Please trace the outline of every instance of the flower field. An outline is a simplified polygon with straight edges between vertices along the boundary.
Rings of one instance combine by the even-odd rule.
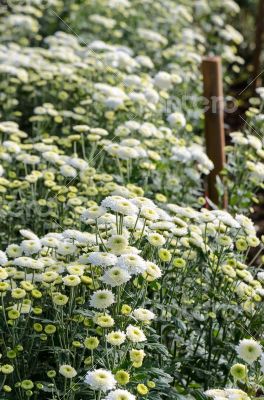
[[[223,68],[223,84],[228,104],[232,96],[232,84],[248,70],[240,50],[246,43],[236,24],[243,12],[234,0],[142,0],[9,0],[0,4],[0,357],[0,400],[145,400],[259,400],[264,399],[264,268],[264,236],[251,218],[255,205],[261,207],[264,185],[264,87],[259,87],[249,96],[239,129],[228,132],[225,164],[215,183],[219,196],[219,205],[208,198],[207,178],[214,169],[214,160],[209,159],[205,138],[205,110],[201,64],[205,56],[221,56]],[[242,99],[232,99],[236,113],[240,108]],[[229,203],[225,209],[221,206],[226,195]],[[225,115],[234,112],[226,107]]]

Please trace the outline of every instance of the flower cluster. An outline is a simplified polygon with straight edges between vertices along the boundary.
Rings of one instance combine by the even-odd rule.
[[[96,216],[84,210],[86,231],[68,229],[59,233],[51,232],[41,237],[25,229],[20,232],[24,239],[19,245],[11,243],[1,255],[1,280],[0,284],[4,329],[7,335],[3,343],[4,347],[1,370],[9,382],[9,374],[16,383],[14,388],[11,384],[5,386],[19,391],[35,389],[35,393],[50,388],[56,393],[63,389],[68,398],[73,398],[73,394],[97,392],[107,393],[106,399],[126,398],[135,399],[135,393],[147,392],[157,385],[153,382],[143,381],[136,379],[136,370],[142,367],[146,355],[150,359],[155,356],[145,352],[145,344],[151,331],[151,323],[157,316],[149,309],[150,303],[147,297],[148,286],[162,276],[159,266],[141,256],[137,238],[143,233],[142,222],[138,220],[139,227],[134,219],[139,211],[138,204],[151,202],[143,198],[135,198],[133,203],[126,199],[118,196],[104,198]],[[132,293],[137,288],[136,280],[140,278],[142,282],[141,295],[136,297]],[[40,365],[50,379],[50,383],[43,382]],[[150,370],[148,376],[156,378],[155,371]],[[30,378],[31,385],[23,384],[26,378]],[[76,384],[71,384],[76,377]],[[48,350],[49,358],[45,358]]]
[[[81,216],[81,230],[67,229],[58,233],[50,232],[40,237],[28,230],[23,229],[19,232],[24,238],[19,245],[11,243],[1,255],[1,291],[4,329],[7,335],[4,344],[2,373],[6,365],[11,369],[10,375],[16,384],[13,388],[7,375],[7,386],[13,389],[20,388],[25,379],[29,379],[38,393],[50,387],[55,393],[62,390],[67,391],[70,399],[83,393],[105,393],[108,400],[123,395],[133,399],[137,394],[147,393],[153,389],[162,392],[165,382],[160,382],[157,375],[162,367],[168,368],[170,361],[166,352],[173,354],[176,361],[181,353],[194,363],[198,351],[200,364],[204,362],[202,348],[207,352],[208,325],[212,331],[218,330],[218,340],[223,334],[222,329],[232,321],[233,327],[229,326],[229,335],[233,334],[243,320],[252,321],[264,294],[261,272],[256,279],[242,261],[246,250],[259,245],[252,223],[248,218],[238,214],[235,219],[225,211],[199,211],[170,204],[165,209],[159,207],[150,199],[143,197],[128,199],[118,195],[105,197],[99,205],[84,210]],[[182,359],[173,375],[177,376],[183,370],[188,370],[189,366]],[[211,347],[211,358],[205,357],[209,370],[214,356],[220,352]],[[44,382],[39,365],[51,380],[49,384]],[[182,338],[180,343],[170,342],[172,333]],[[229,316],[228,304],[223,308],[224,297],[226,303],[236,305]],[[226,357],[232,353],[223,348],[220,357]],[[204,335],[199,333],[203,325]],[[138,368],[142,372],[137,379]],[[163,333],[160,337],[154,331]],[[165,326],[171,327],[166,333]],[[144,367],[145,357],[148,367]]]
[[[264,160],[263,143],[261,134],[264,124],[263,104],[264,96],[264,88],[258,88],[257,93],[258,97],[250,98],[251,106],[246,113],[247,117],[247,122],[243,132],[237,131],[230,134],[232,146],[227,146],[227,162],[223,174],[223,182],[219,182],[219,192],[222,194],[227,193],[229,200],[229,209],[235,212],[243,212],[247,213],[251,206],[259,203],[256,193],[259,190],[263,189],[264,175]]]
[[[264,353],[261,344],[257,341],[253,339],[242,339],[239,343],[236,349],[238,357],[243,360],[246,364],[238,363],[234,364],[230,369],[230,373],[236,384],[242,389],[227,388],[223,390],[217,389],[211,389],[205,392],[206,395],[216,400],[221,399],[247,400],[254,399],[263,394],[264,390],[263,382],[264,368]]]
[[[203,129],[203,107],[198,104],[202,97],[201,60],[206,53],[222,54],[225,80],[228,84],[227,64],[232,63],[234,72],[239,72],[243,61],[236,53],[243,36],[231,26],[233,16],[240,11],[234,0],[219,1],[123,0],[66,1],[56,0],[10,0],[0,9],[0,243],[1,350],[0,359],[0,398],[6,399],[125,400],[179,398],[198,394],[194,390],[226,385],[237,342],[239,356],[250,365],[262,365],[261,346],[243,338],[243,327],[252,333],[259,332],[263,318],[264,278],[259,259],[264,246],[247,215],[255,190],[263,185],[263,144],[252,131],[232,132],[228,160],[220,192],[229,191],[230,213],[217,209],[208,211],[205,195],[205,177],[214,168],[205,151]],[[263,127],[262,108],[263,89],[259,88],[247,116],[257,127]],[[237,400],[249,395],[246,387],[207,392],[213,397]],[[230,373],[243,385],[245,366],[234,364]]]
[[[196,204],[197,195],[203,195],[202,176],[210,171],[212,164],[205,155],[201,133],[203,113],[196,104],[202,94],[200,64],[202,55],[214,45],[217,37],[219,47],[213,50],[222,54],[226,61],[241,65],[241,60],[235,53],[235,47],[241,40],[240,35],[228,23],[229,16],[237,13],[239,9],[232,0],[221,4],[217,1],[197,1],[194,8],[183,1],[176,5],[170,1],[160,2],[153,9],[148,1],[106,1],[98,0],[88,6],[85,2],[64,4],[60,1],[27,1],[27,8],[11,1],[11,10],[3,8],[1,16],[0,68],[2,101],[1,121],[5,124],[16,123],[27,133],[16,135],[17,126],[4,126],[1,132],[5,143],[1,152],[19,156],[20,161],[41,172],[47,168],[39,153],[53,152],[57,154],[45,154],[45,162],[55,163],[57,170],[68,182],[78,176],[78,172],[85,168],[85,161],[105,174],[118,175],[118,185],[136,184],[149,195],[157,192],[170,197],[178,203]],[[0,169],[4,177],[16,181],[23,177],[20,172],[6,165],[11,160],[2,155]],[[25,184],[31,184],[30,193],[37,175],[26,172],[27,179]],[[24,157],[17,154],[22,141],[25,152],[35,157]],[[12,212],[6,200],[11,201],[8,195],[3,204],[6,213]],[[82,158],[73,162],[64,160],[63,156]],[[97,193],[98,187],[92,188],[88,194]],[[34,207],[22,207],[24,214]],[[59,158],[55,147],[59,145],[61,152]],[[50,148],[39,148],[38,141]],[[38,223],[30,228],[36,231]],[[35,148],[31,149],[33,136]],[[108,41],[110,31],[112,42]],[[86,26],[83,39],[83,26]],[[13,221],[7,225],[14,226]]]

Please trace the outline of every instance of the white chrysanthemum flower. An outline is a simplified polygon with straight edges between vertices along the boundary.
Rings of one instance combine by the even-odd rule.
[[[75,178],[77,176],[77,172],[76,169],[70,166],[65,164],[60,167],[60,172],[64,177],[71,178]]]
[[[216,242],[221,246],[226,247],[232,247],[232,238],[230,236],[224,235],[220,235],[216,238]]]
[[[110,253],[104,252],[93,252],[89,254],[88,258],[88,262],[94,265],[98,266],[102,266],[106,267],[108,266],[112,266],[116,265],[117,261],[117,259],[116,255]]]
[[[85,210],[81,215],[81,219],[84,221],[86,221],[90,219],[94,220],[100,217],[106,213],[106,208],[105,208],[101,206],[95,205]]]
[[[82,171],[86,169],[87,169],[88,165],[88,163],[84,160],[77,157],[73,157],[75,158],[71,158],[69,162],[70,162],[71,166]]]
[[[246,239],[250,247],[257,247],[259,245],[260,241],[255,235],[255,233],[254,231],[254,235],[248,235]]]
[[[137,206],[137,207],[141,209],[143,207],[147,207],[155,209],[156,207],[156,206],[153,201],[147,198],[138,196],[132,199],[131,202]]]
[[[145,272],[150,279],[157,279],[161,277],[162,275],[161,269],[154,263],[149,261],[147,261],[146,264],[146,272]]]
[[[63,272],[64,268],[60,268],[62,267],[58,262],[58,261],[53,259],[50,257],[40,257],[39,259],[44,265],[48,269],[56,268],[56,271],[59,270],[62,272]]]
[[[110,107],[109,108],[114,110],[119,108],[119,107],[123,105],[124,100],[123,99],[112,96],[110,96],[105,99],[104,103],[106,107]]]
[[[66,230],[62,232],[63,239],[64,238],[66,239],[77,240],[77,235],[81,232],[75,229],[66,229]]]
[[[146,68],[152,69],[153,67],[154,69],[154,65],[151,59],[150,58],[150,57],[142,55],[140,55],[135,58],[135,59],[138,63]]]
[[[108,208],[112,209],[112,207],[116,207],[115,206],[118,201],[121,201],[125,199],[121,196],[108,196],[102,200],[101,205],[102,206],[106,208]]]
[[[120,196],[108,196],[102,201],[101,205],[104,207],[109,208],[113,211],[124,215],[137,215],[138,213],[138,208],[130,201]]]
[[[127,271],[117,266],[115,266],[106,271],[104,274],[101,278],[102,282],[113,287],[119,286],[127,282],[131,279],[131,277]]]
[[[103,328],[109,328],[114,326],[115,322],[113,318],[109,315],[105,313],[98,313],[94,316],[93,320],[96,324]]]
[[[10,244],[6,249],[6,254],[10,257],[12,258],[19,257],[22,255],[22,250],[19,245],[15,244]]]
[[[142,342],[146,340],[146,337],[143,331],[139,328],[130,324],[126,329],[126,334],[127,338],[133,342],[133,343],[137,343]]]
[[[149,227],[152,230],[159,230],[171,231],[175,230],[175,227],[174,223],[167,221],[160,221],[152,223]],[[187,234],[187,229],[186,232]]]
[[[19,145],[16,142],[7,140],[8,141],[3,141],[3,143],[2,144],[5,149],[10,153],[16,153],[16,154],[20,153],[21,150]]]
[[[215,215],[216,215],[217,219],[222,222],[226,225],[233,228],[240,228],[240,224],[227,212],[222,210],[212,210],[214,211],[210,211]],[[217,226],[217,222],[216,220],[216,224]]]
[[[65,243],[59,242],[57,252],[62,255],[68,255],[73,254],[76,250],[76,246],[72,243]]]
[[[153,246],[156,247],[163,246],[165,244],[166,240],[163,236],[158,233],[150,233],[147,237],[148,242]]]
[[[235,217],[236,220],[243,228],[251,230],[254,232],[255,230],[253,222],[251,219],[241,214],[237,214]]]
[[[46,272],[42,274],[42,280],[45,282],[49,283],[53,282],[58,278],[59,274],[57,272],[53,271],[46,271]]]
[[[73,128],[73,130],[80,133],[84,133],[89,131],[90,129],[91,128],[87,125],[74,125]]]
[[[123,332],[119,330],[117,331],[113,331],[107,334],[106,337],[107,342],[114,346],[119,346],[125,342],[126,338],[126,334]]]
[[[122,186],[116,185],[114,190],[112,191],[111,192],[112,195],[116,195],[121,196],[125,198],[129,198],[130,196],[130,192],[126,187]]]
[[[8,257],[7,259],[6,253],[0,250],[0,265],[3,265],[7,263],[8,261]]]
[[[93,390],[99,390],[103,392],[105,392],[114,389],[116,385],[116,381],[113,374],[109,371],[102,369],[96,369],[98,370],[91,371],[86,374],[84,381],[89,385],[90,385]]]
[[[42,245],[39,239],[35,240],[23,240],[21,243],[21,248],[25,254],[26,256],[38,253],[41,250],[42,246]]]
[[[62,364],[59,369],[59,373],[65,377],[66,378],[71,379],[77,375],[77,371],[71,366],[67,364]]]
[[[237,144],[241,146],[244,145],[248,145],[248,140],[244,136],[242,132],[233,132],[229,134],[231,135],[229,136],[233,139],[231,139],[232,143]]]
[[[262,283],[264,283],[264,271],[262,272],[258,272],[257,276],[258,280]]]
[[[161,71],[157,73],[154,78],[154,85],[158,87],[159,89],[163,90],[167,90],[171,88],[172,86],[172,78],[170,74],[164,71]]]
[[[137,150],[128,146],[119,146],[119,147],[116,152],[118,157],[123,160],[135,159],[139,158],[139,154]],[[125,212],[128,206],[128,205],[124,203],[125,205]],[[131,215],[130,213],[127,215]],[[120,212],[122,213],[121,210]],[[123,207],[122,208],[123,210]]]
[[[62,233],[52,232],[50,232],[46,234],[45,237],[45,238],[47,237],[51,237],[55,238],[60,241],[62,241],[64,238]]]
[[[138,130],[141,136],[146,137],[144,138],[153,137],[160,138],[160,134],[163,137],[160,131],[158,131],[157,127],[153,124],[148,122],[144,122],[138,129]]]
[[[248,135],[247,137],[249,145],[255,149],[255,150],[259,150],[262,149],[262,143],[260,139],[259,139],[254,135]]]
[[[83,265],[79,265],[75,264],[77,265],[71,265],[67,266],[67,270],[69,274],[73,275],[82,276],[84,274],[85,268]]]
[[[119,257],[118,258],[117,262],[117,266],[125,270],[130,274],[134,275],[142,273],[146,270],[146,263],[144,259],[138,255],[129,253],[130,254],[124,254]]]
[[[55,163],[60,160],[60,155],[53,151],[44,151],[46,152],[42,153],[42,157],[47,161],[51,163]]]
[[[160,219],[159,213],[157,212],[155,208],[144,206],[143,206],[140,211],[140,216],[148,220],[153,221]]]
[[[96,235],[88,232],[83,232],[77,231],[76,237],[76,241],[80,244],[86,245],[88,246],[92,246],[96,245]]]
[[[262,352],[262,349],[260,344],[256,341],[252,339],[244,339],[239,342],[239,344],[236,348],[238,356],[246,362],[250,364],[251,364],[259,358]]]
[[[57,239],[53,237],[42,237],[40,241],[42,245],[50,248],[54,248],[58,247],[59,242],[58,239]]]
[[[136,319],[140,321],[147,322],[145,321],[150,321],[155,318],[155,314],[152,312],[146,309],[142,308],[138,308],[133,311],[133,313]]]
[[[252,293],[253,288],[243,282],[239,282],[235,289],[235,293],[241,298],[242,298],[247,295],[251,293]]]
[[[184,116],[181,112],[175,112],[171,114],[170,114],[167,119],[169,123],[172,128],[175,127],[181,127],[181,128],[185,126],[186,124],[186,120]]]
[[[36,260],[29,257],[25,257],[21,256],[23,257],[18,257],[14,259],[13,264],[20,267],[30,268],[33,269],[40,270],[44,268],[44,264],[39,260]]]
[[[8,278],[9,275],[5,268],[1,267],[0,268],[0,280],[4,280]]]
[[[114,294],[109,290],[97,290],[97,291],[93,293],[90,299],[90,306],[96,308],[100,309],[104,309],[110,307],[115,301]]]
[[[132,394],[126,390],[122,389],[117,389],[117,390],[110,392],[104,400],[136,400],[136,397]]]
[[[117,151],[119,150],[120,146],[119,144],[115,143],[110,143],[108,144],[104,147],[104,149],[105,151],[112,156],[117,156]]]
[[[69,286],[72,287],[76,286],[80,284],[81,280],[79,277],[80,276],[74,275],[66,275],[66,276],[62,278],[62,280],[65,286]]]
[[[122,254],[126,249],[129,243],[127,239],[121,235],[114,235],[110,237],[107,242],[107,247],[111,249],[111,251],[117,254]]]
[[[141,144],[139,140],[132,138],[128,138],[121,140],[120,144],[126,146],[133,147],[140,146],[140,144]]]

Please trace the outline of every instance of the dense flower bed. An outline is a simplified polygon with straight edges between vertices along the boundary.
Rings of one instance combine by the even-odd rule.
[[[144,197],[135,197],[131,200],[116,195],[106,197],[101,203],[84,210],[81,216],[81,230],[66,229],[60,233],[51,232],[40,238],[29,230],[20,230],[24,239],[19,245],[11,243],[1,255],[1,289],[5,336],[2,372],[7,375],[7,384],[10,376],[17,381],[17,395],[21,397],[32,389],[48,392],[71,399],[81,395],[94,396],[91,391],[108,392],[119,384],[122,391],[122,381],[133,395],[147,393],[151,389],[160,396],[172,378],[160,379],[161,369],[169,371],[180,388],[194,381],[220,382],[225,372],[221,368],[221,363],[229,364],[233,357],[234,338],[243,336],[243,326],[252,329],[259,315],[258,311],[264,292],[261,272],[257,281],[243,262],[246,249],[260,245],[249,218],[237,215],[236,220],[224,211],[197,211],[168,203],[169,213]],[[225,340],[228,346],[216,346]],[[117,392],[110,392],[109,399]],[[214,368],[215,374],[208,378]]]
[[[225,84],[231,82],[226,67],[232,63],[234,72],[238,72],[243,63],[236,50],[243,37],[228,22],[240,10],[234,1],[154,1],[119,0],[71,1],[27,1],[23,5],[11,0],[0,11],[0,27],[0,198],[1,204],[0,255],[1,335],[0,386],[2,399],[133,400],[143,398],[151,400],[171,399],[247,399],[263,395],[263,365],[262,346],[252,339],[262,340],[264,285],[262,266],[263,238],[259,238],[248,215],[252,204],[258,201],[254,192],[263,187],[263,144],[252,125],[261,130],[263,126],[263,88],[259,89],[247,113],[248,123],[245,131],[231,133],[232,146],[228,146],[228,161],[218,185],[220,194],[228,192],[229,210],[209,209],[205,193],[205,178],[214,166],[204,150],[202,90],[200,63],[203,55],[212,52],[223,56]],[[253,366],[250,375],[245,365],[235,364],[236,348],[240,359]],[[237,388],[231,388],[230,376],[234,377]]]

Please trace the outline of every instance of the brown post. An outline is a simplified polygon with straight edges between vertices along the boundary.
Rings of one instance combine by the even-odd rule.
[[[259,2],[256,19],[256,25],[255,42],[255,46],[253,62],[254,69],[253,76],[254,81],[253,88],[254,88],[258,87],[260,82],[261,82],[261,70],[260,65],[261,53],[263,46],[264,24],[264,0],[259,0]]]
[[[216,178],[224,168],[225,158],[225,153],[224,149],[225,145],[224,122],[224,102],[223,93],[222,74],[221,57],[205,57],[202,63],[202,67],[204,87],[204,96],[206,100],[205,111],[205,133],[207,154],[214,164],[214,168],[210,173],[208,177],[208,196],[211,201],[216,204],[219,205],[218,193],[216,189]],[[220,205],[227,208],[227,199],[225,195],[224,204]]]

